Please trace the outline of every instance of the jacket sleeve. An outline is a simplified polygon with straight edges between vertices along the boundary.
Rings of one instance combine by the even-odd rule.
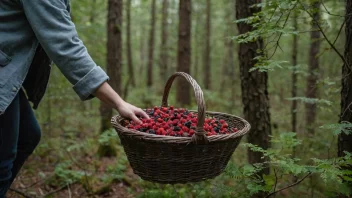
[[[92,94],[101,84],[109,79],[107,75],[92,59],[88,53],[86,48],[82,42],[78,37],[75,26],[72,21],[68,10],[68,6],[65,0],[21,0],[24,12],[38,40],[47,54],[59,68],[64,75],[71,83],[75,91],[82,100],[93,98]]]

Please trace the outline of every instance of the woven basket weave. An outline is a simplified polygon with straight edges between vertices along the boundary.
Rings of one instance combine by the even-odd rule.
[[[202,90],[194,79],[188,74],[181,72],[177,72],[169,78],[165,87],[162,103],[163,108],[168,106],[167,100],[171,86],[175,78],[179,76],[184,78],[193,86],[198,106],[198,125],[195,134],[191,137],[179,137],[155,135],[125,128],[122,124],[124,119],[119,116],[114,116],[111,121],[120,138],[126,154],[134,173],[138,175],[143,179],[152,182],[173,184],[178,183],[196,182],[212,178],[220,174],[225,168],[232,154],[239,144],[241,139],[250,129],[250,124],[245,120],[239,117],[223,113],[215,112],[206,112]],[[203,128],[204,121],[206,116],[215,117],[219,119],[223,119],[228,123],[229,127],[238,127],[238,132],[230,134],[216,135],[207,137]]]

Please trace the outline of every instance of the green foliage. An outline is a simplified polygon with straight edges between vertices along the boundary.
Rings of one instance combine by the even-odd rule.
[[[304,103],[313,104],[322,105],[331,106],[332,104],[332,102],[324,99],[313,98],[299,97],[295,97],[293,98],[287,98],[287,100],[296,100]]]
[[[258,72],[263,72],[274,71],[276,69],[281,69],[285,66],[284,65],[288,63],[288,61],[283,61],[269,60],[261,56],[257,57],[256,56],[255,60],[259,60],[258,61],[255,66],[248,71],[252,72],[256,70],[260,71]]]
[[[111,130],[108,130],[102,133],[99,137],[98,141],[100,145],[116,145],[117,135],[116,131],[113,129],[109,129]]]
[[[56,177],[56,179],[55,183],[56,183],[59,185],[65,185],[72,184],[76,182],[81,181],[86,174],[84,171],[80,170],[72,170],[72,162],[68,161],[66,161],[57,165],[54,172]]]
[[[352,171],[340,169],[343,167],[352,164],[351,154],[347,153],[345,157],[330,159],[322,159],[312,158],[308,164],[303,164],[301,160],[291,155],[294,148],[301,145],[301,141],[296,139],[296,133],[289,133],[281,133],[278,137],[273,136],[270,141],[274,144],[272,148],[265,150],[257,146],[250,144],[243,144],[253,151],[262,153],[268,161],[252,165],[246,164],[242,166],[237,166],[233,164],[227,167],[226,174],[245,187],[241,193],[249,196],[259,192],[263,192],[270,193],[276,191],[276,184],[282,182],[287,183],[293,175],[298,178],[311,174],[319,176],[325,183],[324,185],[331,188],[330,184],[333,183],[335,184],[333,191],[339,192],[341,188],[345,190],[340,192],[347,195],[352,192],[346,188],[346,184],[341,181],[350,181],[352,178]],[[262,179],[258,174],[263,168],[269,166],[274,171],[269,175],[264,175]],[[279,181],[281,179],[284,181]]]
[[[348,135],[351,134],[352,134],[351,127],[352,129],[352,123],[345,121],[341,122],[343,123],[337,124],[329,124],[321,126],[320,128],[324,129],[328,129],[332,131],[334,135],[339,135],[340,133],[344,133]]]

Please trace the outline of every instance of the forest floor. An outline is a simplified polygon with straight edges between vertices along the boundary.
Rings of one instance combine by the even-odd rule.
[[[42,167],[44,163],[37,163],[41,161],[45,162],[47,159],[38,159],[38,156],[31,156],[28,160],[11,187],[11,189],[7,195],[8,198],[14,198],[31,197],[29,198],[44,197],[60,198],[67,197],[94,197],[115,198],[119,197],[124,198],[135,197],[135,192],[141,192],[141,189],[134,182],[138,180],[138,176],[134,174],[132,169],[128,166],[124,173],[123,173],[128,180],[124,179],[112,182],[107,185],[99,184],[91,184],[89,188],[82,182],[76,182],[70,185],[58,186],[53,185],[51,180],[55,170],[55,166],[48,166]],[[102,158],[100,165],[97,169],[100,172],[104,172],[108,166],[116,163],[117,158]],[[86,164],[92,162],[92,158],[89,157],[80,159],[79,164]],[[41,175],[47,175],[43,180]],[[94,193],[89,192],[87,189],[91,189]],[[133,192],[131,192],[131,188],[133,188]]]

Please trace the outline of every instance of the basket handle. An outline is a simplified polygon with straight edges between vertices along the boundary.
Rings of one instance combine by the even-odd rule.
[[[196,81],[188,74],[183,72],[177,72],[171,76],[168,80],[165,86],[162,101],[162,106],[164,107],[168,107],[168,98],[170,89],[173,82],[176,77],[180,76],[187,80],[192,86],[194,90],[195,94],[196,101],[198,106],[198,122],[195,134],[192,136],[192,140],[191,141],[196,144],[207,144],[209,141],[206,135],[205,136],[206,133],[203,127],[205,119],[205,115],[206,107],[203,95],[203,93],[200,87]]]

